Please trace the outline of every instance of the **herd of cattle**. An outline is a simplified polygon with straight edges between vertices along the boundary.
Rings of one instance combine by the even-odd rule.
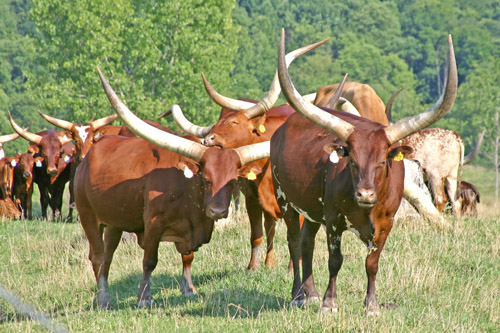
[[[45,120],[62,130],[45,130],[34,134],[20,126],[9,116],[15,134],[0,136],[0,145],[21,136],[29,142],[27,152],[5,157],[0,149],[1,195],[0,213],[5,217],[32,219],[33,181],[39,187],[42,218],[47,218],[47,206],[51,207],[53,219],[60,218],[65,185],[69,182],[70,202],[67,220],[71,220],[74,206],[90,245],[90,258],[98,286],[98,306],[109,309],[108,276],[112,257],[124,231],[136,234],[140,246],[144,249],[143,274],[138,293],[138,306],[151,306],[150,276],[156,265],[160,240],[174,242],[182,258],[183,268],[181,291],[183,295],[197,293],[191,277],[191,266],[195,251],[210,240],[215,220],[227,217],[231,200],[242,191],[251,227],[251,255],[248,270],[259,266],[259,250],[264,239],[263,223],[267,242],[265,266],[274,267],[273,241],[276,221],[281,218],[285,221],[293,274],[292,305],[321,300],[314,283],[312,261],[316,233],[323,224],[326,228],[329,256],[330,279],[322,303],[322,312],[337,312],[336,278],[342,264],[341,237],[345,230],[353,231],[367,246],[366,270],[368,281],[365,308],[368,315],[380,312],[375,293],[375,283],[380,255],[403,197],[425,218],[440,217],[448,201],[454,215],[476,215],[479,193],[473,185],[461,180],[461,168],[478,154],[484,131],[471,154],[465,155],[463,141],[457,133],[439,128],[426,128],[444,116],[452,107],[457,91],[458,80],[453,45],[450,36],[445,90],[435,105],[417,115],[392,122],[391,107],[397,92],[385,105],[369,85],[346,81],[347,74],[340,84],[322,87],[316,93],[303,96],[296,90],[288,73],[288,67],[295,58],[325,43],[327,39],[285,54],[284,32],[282,32],[276,74],[267,95],[260,101],[228,98],[218,93],[203,75],[205,87],[209,95],[222,109],[219,119],[213,126],[201,127],[188,121],[177,104],[160,117],[171,114],[179,126],[187,135],[178,135],[156,122],[141,120],[119,99],[100,70],[99,75],[106,94],[116,114],[81,125],[39,113]],[[274,106],[282,90],[288,104]],[[124,126],[109,125],[119,117],[123,120]],[[417,186],[416,178],[429,187]],[[416,169],[404,166],[414,162]]]

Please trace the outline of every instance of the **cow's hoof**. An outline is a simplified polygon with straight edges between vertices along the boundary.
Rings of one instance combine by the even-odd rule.
[[[321,300],[322,299],[318,296],[311,296],[306,299],[306,304],[309,305],[319,303]]]
[[[155,303],[153,299],[144,299],[139,301],[137,307],[140,308],[151,308],[155,307]]]
[[[291,306],[294,307],[300,307],[304,305],[305,304],[305,300],[303,299],[295,299],[291,301]]]
[[[338,311],[337,307],[331,307],[333,308],[326,307],[322,307],[321,309],[321,313],[324,314],[334,314],[338,313]]]

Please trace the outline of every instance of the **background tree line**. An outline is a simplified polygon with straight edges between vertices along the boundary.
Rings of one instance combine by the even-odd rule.
[[[23,125],[31,123],[33,132],[49,127],[36,113],[37,109],[54,116],[84,124],[95,114],[99,117],[109,115],[112,111],[100,85],[96,70],[98,65],[132,110],[138,111],[141,118],[153,119],[177,102],[190,118],[201,125],[211,124],[217,119],[219,109],[205,94],[200,73],[204,72],[216,89],[229,96],[259,99],[266,93],[276,69],[277,50],[281,27],[286,27],[288,51],[331,36],[330,41],[312,53],[297,60],[289,69],[300,93],[311,93],[324,85],[337,83],[347,71],[350,80],[371,84],[385,102],[398,88],[405,88],[394,104],[393,113],[395,120],[419,112],[435,101],[442,88],[447,34],[452,33],[459,70],[459,94],[453,110],[436,126],[455,130],[464,137],[467,152],[477,139],[477,134],[483,129],[488,130],[478,162],[490,168],[498,167],[498,115],[500,107],[500,2],[496,0],[386,0],[311,1],[307,0],[173,0],[169,1],[139,0],[68,1],[52,0],[0,0],[0,134],[12,133],[6,111],[11,110],[17,122]],[[4,146],[8,153],[25,150],[26,144],[19,139]]]

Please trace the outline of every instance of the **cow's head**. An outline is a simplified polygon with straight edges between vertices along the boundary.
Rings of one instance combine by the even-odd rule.
[[[115,114],[96,120],[92,120],[85,124],[81,125],[60,119],[55,118],[38,111],[41,116],[50,123],[56,126],[64,129],[71,133],[71,138],[75,141],[75,145],[78,159],[83,160],[93,144],[104,134],[100,129],[115,120],[118,116]]]
[[[257,103],[250,102],[243,100],[238,100],[223,96],[214,89],[202,73],[202,76],[206,90],[212,100],[223,108],[220,118],[216,124],[212,126],[203,127],[195,125],[185,118],[183,114],[179,112],[172,112],[174,119],[181,129],[188,133],[204,139],[203,142],[206,146],[217,146],[225,148],[239,147],[250,142],[259,142],[263,140],[257,138],[266,132],[265,122],[266,120],[266,112],[271,109],[278,99],[281,91],[277,71],[267,94],[262,100]],[[325,43],[328,39],[300,48],[291,52],[286,55],[286,59],[287,67],[295,59],[299,56]]]
[[[17,133],[25,139],[39,147],[39,152],[44,159],[44,162],[47,167],[47,174],[51,176],[56,176],[58,173],[58,165],[60,153],[63,145],[71,141],[71,134],[66,131],[46,130],[35,134],[21,128],[13,119],[9,112],[10,121],[12,126]]]
[[[32,153],[28,152],[29,153],[17,154],[14,156],[18,159],[18,163],[15,167],[15,173],[19,172],[22,176],[25,182],[25,186],[28,191],[31,186],[33,181],[33,168],[37,165],[41,165],[43,162],[43,157],[39,156],[35,157]]]
[[[137,117],[122,103],[99,69],[99,74],[104,88],[109,99],[116,112],[131,131],[150,142],[188,158],[182,158],[177,167],[184,172],[186,178],[201,177],[204,191],[204,206],[207,217],[214,220],[227,217],[230,201],[237,178],[246,170],[244,165],[256,160],[269,157],[269,141],[233,149],[224,149],[217,147],[207,147],[197,142],[158,129],[148,124]],[[180,106],[174,105],[174,110]]]
[[[280,84],[287,100],[297,112],[336,136],[340,140],[325,148],[330,152],[330,161],[337,163],[348,163],[352,180],[354,192],[354,199],[360,207],[372,207],[377,201],[377,190],[388,176],[388,164],[403,158],[405,154],[411,152],[411,147],[398,146],[399,140],[426,127],[435,122],[445,115],[453,105],[457,89],[457,72],[451,36],[449,38],[449,50],[448,73],[445,91],[436,104],[424,112],[415,116],[403,119],[387,127],[380,124],[367,121],[357,121],[358,117],[344,114],[339,111],[327,112],[306,101],[296,90],[289,76],[285,58],[284,30],[282,30],[279,52],[279,60],[278,67]]]

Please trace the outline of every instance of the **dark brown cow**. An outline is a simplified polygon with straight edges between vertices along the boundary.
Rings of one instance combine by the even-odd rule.
[[[289,116],[296,112],[288,105],[273,107],[281,92],[277,71],[268,93],[260,102],[249,100],[237,100],[225,97],[216,92],[203,75],[204,84],[209,95],[215,102],[223,107],[219,119],[215,125],[207,127],[200,127],[193,124],[186,119],[182,113],[176,112],[171,113],[175,120],[185,132],[201,137],[205,137],[203,141],[206,146],[217,146],[225,148],[235,148],[250,144],[269,141],[273,133]],[[248,269],[256,269],[259,265],[259,250],[263,241],[262,215],[264,218],[264,226],[266,233],[267,246],[265,262],[266,267],[274,267],[275,263],[273,245],[276,221],[282,216],[275,198],[268,158],[253,163],[258,173],[254,174],[255,179],[240,178],[238,182],[240,190],[244,193],[246,206],[251,228],[251,236],[250,243],[252,250]],[[295,50],[286,55],[287,66],[299,56],[325,43],[328,39]]]
[[[14,178],[12,194],[13,194],[13,199],[23,213],[24,218],[33,219],[32,212],[33,174],[34,165],[42,165],[43,159],[42,157],[34,157],[32,152],[22,154],[17,154],[14,156],[18,159],[17,164],[14,169]]]
[[[193,141],[160,130],[141,121],[121,102],[99,70],[102,83],[111,103],[129,129],[141,137],[106,136],[94,145],[77,170],[75,177],[75,188],[76,202],[82,224],[90,244],[90,257],[98,286],[98,306],[105,308],[109,307],[110,301],[107,284],[110,263],[123,231],[133,232],[138,235],[139,244],[144,250],[143,268],[144,274],[138,292],[138,306],[147,306],[151,304],[150,277],[157,263],[157,253],[160,240],[174,242],[183,259],[183,279],[180,287],[183,294],[195,293],[195,289],[191,279],[190,268],[194,251],[210,240],[214,220],[226,217],[233,187],[239,174],[247,171],[242,166],[253,161],[269,156],[269,142],[233,149],[210,148]]]
[[[423,113],[400,121],[387,127],[379,123],[338,111],[324,111],[305,101],[295,89],[289,77],[284,58],[284,29],[280,40],[279,62],[279,76],[282,89],[287,100],[303,117],[297,114],[290,116],[283,126],[276,131],[271,140],[271,162],[276,195],[287,225],[289,248],[294,266],[294,281],[292,291],[293,304],[301,304],[305,301],[304,292],[310,300],[319,298],[312,276],[312,254],[314,246],[314,237],[322,223],[326,226],[329,255],[330,280],[323,301],[323,312],[337,312],[336,278],[342,264],[341,237],[344,231],[351,230],[368,246],[369,252],[365,262],[368,284],[365,306],[368,315],[379,313],[379,308],[375,293],[375,283],[380,255],[393,223],[393,218],[403,196],[404,178],[404,166],[401,160],[404,154],[410,152],[411,148],[399,145],[398,141],[408,135],[430,125],[446,114],[454,102],[457,88],[457,74],[452,42],[449,37],[449,67],[444,96],[432,107]],[[299,212],[305,216],[301,243],[298,219]],[[303,277],[301,285],[298,262],[301,253],[303,262]]]
[[[461,208],[462,216],[470,216],[477,217],[478,213],[477,208],[477,204],[480,203],[480,194],[477,188],[472,184],[465,181],[461,181],[459,188],[459,199],[462,205]]]

